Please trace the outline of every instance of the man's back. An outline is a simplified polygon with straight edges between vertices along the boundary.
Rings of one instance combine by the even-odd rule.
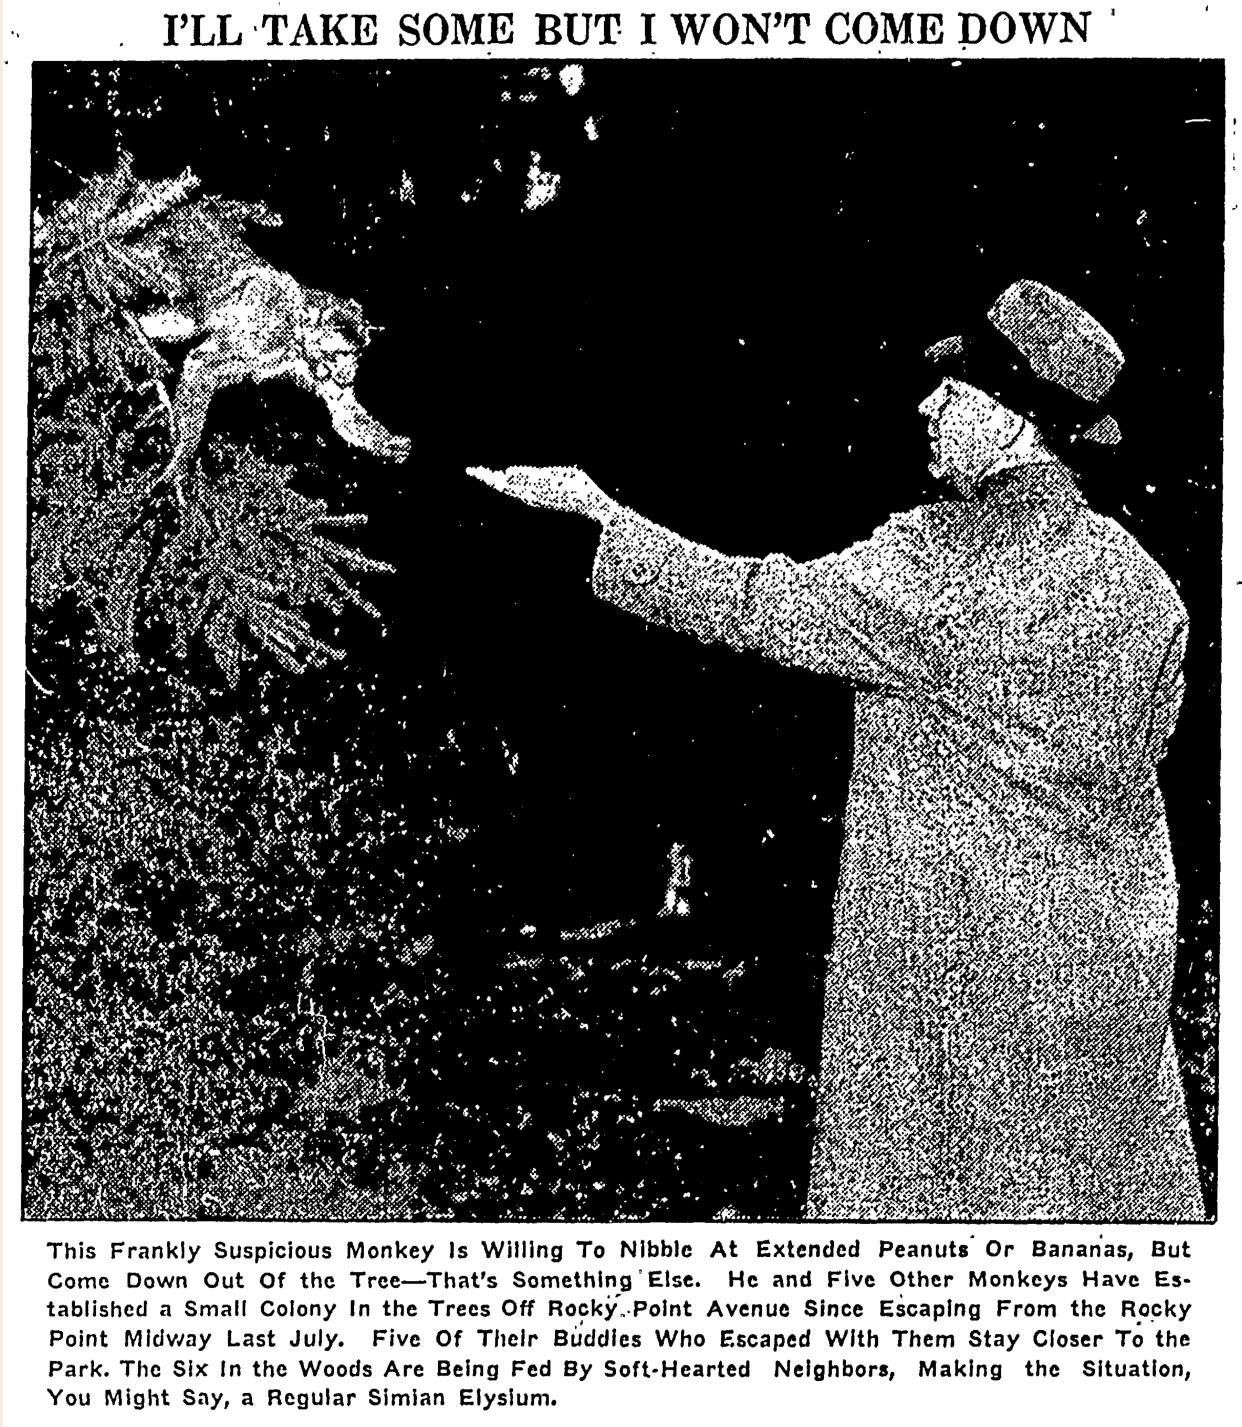
[[[1195,1216],[1200,1203],[1166,1017],[1175,953],[1177,890],[1155,769],[1177,716],[1185,617],[1169,581],[1126,532],[1085,507],[1064,467],[1025,470],[983,499],[925,506],[889,522],[870,541],[820,563],[823,602],[864,633],[867,662],[879,668],[901,649],[902,672],[882,682],[857,681],[855,750],[834,933],[826,971],[826,1014],[811,1206],[822,1217],[1062,1218]]]
[[[847,680],[857,691],[854,754],[832,943],[826,962],[824,1037],[808,1213],[823,1218],[1195,1218],[1202,1208],[1167,1023],[1176,946],[1177,889],[1155,769],[1177,714],[1186,617],[1169,581],[1127,533],[1087,508],[1066,468],[1046,462],[1012,472],[980,497],[925,506],[891,519],[867,540],[819,561],[730,559],[623,512],[607,526],[594,569],[596,592],[647,619]]]
[[[1131,834],[1161,815],[1155,770],[1176,722],[1187,619],[1169,579],[1125,530],[1085,506],[1064,467],[1043,465],[1019,473],[994,494],[977,501],[936,503],[899,518],[907,568],[898,575],[885,558],[883,584],[868,591],[869,599],[895,598],[917,629],[923,657],[912,662],[912,680],[896,694],[921,704],[946,774],[1005,801],[1012,815],[1089,837]]]

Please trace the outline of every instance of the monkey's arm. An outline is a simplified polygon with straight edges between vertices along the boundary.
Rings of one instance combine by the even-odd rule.
[[[361,406],[351,388],[338,386],[330,381],[311,386],[327,405],[333,427],[343,440],[378,457],[395,460],[404,459],[410,453],[411,443],[409,438],[392,434],[377,420]]]

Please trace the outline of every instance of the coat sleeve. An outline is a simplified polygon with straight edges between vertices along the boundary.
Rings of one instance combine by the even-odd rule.
[[[896,517],[867,540],[836,555],[800,565],[779,554],[760,559],[730,557],[683,538],[625,510],[605,526],[594,565],[593,588],[598,596],[653,623],[695,635],[705,643],[722,642],[735,648],[756,651],[784,665],[835,675],[856,684],[914,694],[926,688],[934,676],[934,660],[919,613],[924,577],[918,521],[910,517]]]

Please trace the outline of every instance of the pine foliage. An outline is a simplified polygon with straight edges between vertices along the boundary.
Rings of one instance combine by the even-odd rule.
[[[246,224],[279,222],[263,207],[204,194],[192,172],[164,182],[140,180],[125,155],[112,172],[91,178],[36,227],[31,354],[32,441],[29,562],[31,604],[44,611],[65,595],[75,596],[93,615],[103,644],[124,662],[134,663],[141,631],[162,624],[182,658],[200,636],[229,681],[235,683],[248,650],[259,649],[292,671],[340,654],[311,630],[316,610],[336,615],[350,602],[374,613],[347,576],[389,568],[364,558],[325,533],[333,526],[359,526],[366,517],[329,514],[327,503],[302,496],[291,484],[307,468],[272,465],[248,444],[219,440],[181,491],[166,476],[174,441],[172,398],[177,369],[144,334],[141,314],[164,310],[183,316],[189,332],[233,263],[259,260],[243,242]]]
[[[295,673],[307,664],[341,657],[341,651],[314,635],[306,611],[317,605],[338,616],[348,603],[377,614],[340,571],[387,571],[392,567],[366,558],[322,533],[325,528],[363,523],[363,515],[329,515],[326,502],[302,495],[290,485],[297,468],[271,464],[249,447],[221,441],[213,450],[212,473],[186,492],[186,509],[173,539],[164,547],[154,569],[155,587],[171,617],[176,650],[185,657],[192,637],[200,632],[230,682],[237,682],[242,654],[238,630],[244,630],[281,665]]]

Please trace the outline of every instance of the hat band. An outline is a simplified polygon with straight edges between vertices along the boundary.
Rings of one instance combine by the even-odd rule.
[[[1099,421],[1103,411],[1102,403],[1085,400],[1069,390],[1036,376],[1023,354],[988,322],[952,344],[954,350],[944,351],[949,344],[937,344],[933,358],[940,370],[990,395],[1011,410],[1031,420],[1045,437],[1055,442],[1068,442]]]

